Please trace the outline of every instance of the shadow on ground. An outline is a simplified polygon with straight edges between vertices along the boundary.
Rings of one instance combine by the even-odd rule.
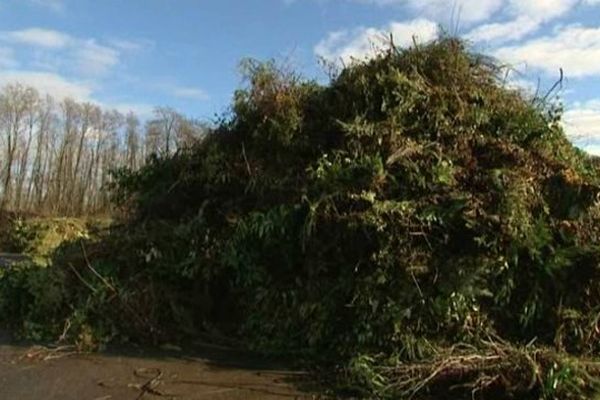
[[[196,346],[192,352],[173,350],[115,349],[99,354],[78,354],[68,347],[58,348],[11,344],[7,334],[0,333],[0,399],[17,399],[26,400],[49,399],[74,400],[153,399],[315,399],[323,397],[305,389],[311,387],[310,376],[304,372],[287,369],[278,363],[224,347],[206,345]]]

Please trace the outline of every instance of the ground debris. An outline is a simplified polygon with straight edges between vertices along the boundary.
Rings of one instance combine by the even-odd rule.
[[[76,346],[72,345],[68,345],[53,347],[49,347],[38,345],[36,345],[27,350],[20,358],[21,360],[42,361],[49,361],[83,354]]]

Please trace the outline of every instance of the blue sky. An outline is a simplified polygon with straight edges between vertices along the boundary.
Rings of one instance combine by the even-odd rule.
[[[386,32],[393,32],[397,44],[409,43],[414,34],[421,42],[432,39],[440,25],[469,39],[475,47],[515,66],[511,81],[525,87],[535,87],[539,78],[543,89],[551,86],[559,75],[559,67],[564,69],[566,79],[561,94],[566,104],[565,127],[575,142],[600,155],[600,0],[237,0],[0,0],[0,85],[17,81],[34,86],[57,97],[68,96],[148,116],[155,105],[169,105],[190,116],[208,119],[226,110],[234,89],[241,84],[237,66],[242,57],[288,60],[307,77],[325,78],[317,62],[319,56],[337,63],[369,56]]]

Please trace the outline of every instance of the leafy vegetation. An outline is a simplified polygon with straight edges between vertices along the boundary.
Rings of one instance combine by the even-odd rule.
[[[110,219],[94,217],[82,218],[48,217],[43,217],[4,213],[0,220],[0,251],[23,254],[36,259],[42,264],[46,263],[63,243],[83,239],[89,239],[111,225]]]
[[[267,353],[298,354],[333,370],[340,393],[378,398],[449,398],[594,399],[600,394],[598,366],[600,305],[600,215],[598,162],[569,144],[560,126],[560,105],[503,86],[503,70],[487,57],[471,53],[460,40],[443,37],[432,44],[404,49],[391,48],[372,60],[346,67],[326,85],[306,80],[272,63],[244,62],[247,85],[235,93],[231,114],[200,142],[169,157],[152,157],[140,171],[118,170],[112,192],[124,220],[98,239],[68,243],[55,252],[52,265],[44,270],[26,267],[0,273],[0,318],[25,335],[53,335],[88,346],[115,340],[158,341],[190,338],[205,332],[235,336],[251,347]]]

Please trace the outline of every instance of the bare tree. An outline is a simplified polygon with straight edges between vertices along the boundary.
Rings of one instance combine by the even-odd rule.
[[[32,99],[36,94],[34,89],[25,87],[17,84],[5,87],[4,92],[0,96],[0,123],[5,133],[6,142],[5,159],[6,161],[3,173],[3,195],[0,204],[0,210],[4,209],[10,204],[14,183],[15,162],[16,162],[19,140],[23,131],[27,111],[30,106]]]
[[[76,215],[106,211],[110,205],[106,184],[112,179],[112,169],[124,167],[134,170],[141,168],[149,154],[164,156],[174,153],[180,147],[190,145],[204,134],[207,127],[197,121],[186,118],[171,108],[163,107],[155,109],[154,119],[146,121],[144,130],[138,117],[132,113],[125,116],[114,110],[105,110],[94,104],[65,99],[57,103],[51,96],[40,97],[34,89],[21,85],[8,85],[0,90],[0,210],[6,209],[68,215]]]
[[[130,112],[126,118],[126,166],[132,170],[136,170],[138,166],[140,154],[140,136],[139,129],[140,123],[138,118],[134,114]]]

